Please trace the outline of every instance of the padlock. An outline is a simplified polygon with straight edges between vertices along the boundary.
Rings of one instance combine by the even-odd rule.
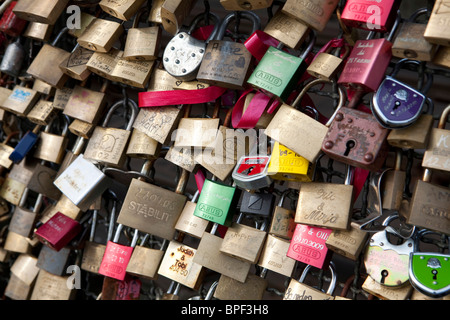
[[[296,19],[301,21],[313,29],[320,32],[324,29],[336,8],[339,1],[335,0],[330,1],[318,0],[310,1],[306,2],[301,0],[288,0],[284,5],[281,11],[286,14]]]
[[[150,26],[143,28],[139,28],[139,23],[141,18],[144,13],[148,14],[148,10],[140,10],[135,16],[132,28],[129,28],[124,51],[123,58],[127,60],[153,60],[157,59],[159,52],[162,31],[160,25]]]
[[[437,0],[434,4],[424,35],[426,40],[431,43],[448,47],[450,43],[450,38],[449,40],[448,34],[445,30],[448,25],[449,18],[448,3],[446,0]]]
[[[377,232],[370,238],[369,246],[366,249],[364,258],[364,262],[367,273],[377,282],[386,286],[401,286],[406,283],[409,283],[408,269],[409,255],[414,249],[414,241],[410,238],[405,240],[403,244],[397,245],[393,244],[388,238],[388,229]],[[382,226],[387,227],[391,221],[400,217],[397,215],[391,215],[383,221]]]
[[[134,249],[129,262],[126,269],[126,272],[131,275],[145,279],[156,280],[158,276],[158,270],[163,260],[165,246],[161,246],[159,250],[151,247],[145,246],[146,240],[150,238],[150,235],[147,234],[143,239],[141,244],[136,246]]]
[[[78,38],[77,41],[81,47],[97,52],[102,53],[108,53],[112,48],[115,43],[124,32],[124,28],[120,23],[113,21],[98,18],[94,20]]]
[[[148,22],[157,24],[162,25],[161,9],[163,4],[164,4],[165,0],[154,0],[156,1],[152,1],[152,5],[151,5],[149,14],[148,18]]]
[[[183,170],[174,193],[168,190],[135,178],[131,181],[117,221],[129,227],[136,228],[143,232],[169,240],[173,239],[175,231],[175,225],[184,206],[187,199],[183,193],[189,176],[188,172]]]
[[[111,180],[105,174],[90,161],[84,158],[84,154],[80,154],[58,177],[54,182],[54,183],[61,191],[72,203],[83,211],[86,211],[93,202],[111,186]]]
[[[14,205],[18,205],[27,186],[28,185],[33,174],[34,169],[37,163],[35,159],[31,158],[30,159],[26,159],[18,164],[13,164],[8,176],[7,176],[0,189],[0,198],[5,200],[10,203]]]
[[[63,113],[68,116],[72,118],[80,120],[92,124],[96,124],[100,118],[104,109],[106,104],[105,97],[106,97],[105,93],[108,85],[108,81],[104,81],[104,83],[100,91],[91,90],[82,86],[75,86],[64,108]]]
[[[251,71],[250,65],[252,60],[252,55],[243,44],[230,41],[224,41],[226,29],[231,22],[237,19],[233,12],[224,18],[217,33],[216,40],[209,41],[208,45],[197,76],[197,80],[213,85],[238,90],[243,88],[248,78]],[[246,19],[251,21],[253,26],[250,34],[253,34],[256,30],[260,29],[260,20],[257,15],[250,11],[239,11],[240,19]]]
[[[358,40],[355,44],[338,79],[338,83],[343,85],[350,89],[365,92],[375,92],[378,88],[385,75],[386,70],[392,57],[392,40],[401,20],[399,11],[396,20],[390,32],[386,38],[373,39],[377,32],[370,32],[365,40]]]
[[[449,47],[439,46],[435,55],[432,61],[432,63],[445,68],[450,68],[450,51]]]
[[[311,180],[314,166],[307,160],[278,142],[279,141],[275,141],[267,173],[273,180],[291,181],[310,182]]]
[[[51,97],[55,95],[56,89],[49,84],[43,81],[38,79],[34,79],[34,81],[32,89],[36,91],[37,91],[43,95],[44,95]]]
[[[13,77],[18,77],[22,71],[22,66],[24,59],[25,55],[25,51],[23,46],[21,42],[21,37],[18,37],[17,40],[8,45],[4,54],[0,67],[0,71],[5,74],[9,75]]]
[[[41,161],[43,162],[37,164],[34,171],[29,183],[28,188],[32,191],[42,195],[53,200],[58,201],[61,196],[61,192],[53,183],[57,175],[57,171],[46,165],[45,161]]]
[[[64,110],[71,95],[73,91],[73,89],[68,87],[65,87],[61,89],[56,89],[55,92],[53,103],[54,107],[58,110]]]
[[[356,261],[359,259],[361,254],[366,246],[366,243],[369,236],[368,232],[359,228],[354,227],[351,225],[348,230],[333,230],[326,241],[327,248],[351,260]]]
[[[424,37],[424,35],[427,25],[426,23],[420,23],[416,22],[419,16],[427,14],[428,12],[427,8],[421,8],[413,13],[409,19],[403,23],[402,27],[396,37],[392,49],[394,57],[403,58],[425,61],[432,61],[437,50],[438,46],[427,41]]]
[[[450,135],[449,130],[444,130],[449,117],[450,111],[450,106],[447,106],[443,111],[438,124],[438,128],[432,128],[429,140],[424,155],[422,162],[422,167],[434,170],[446,172],[450,172],[450,161],[448,157],[449,152],[450,148],[450,143],[447,142]]]
[[[17,16],[25,20],[35,22],[46,23],[44,24],[54,25],[63,12],[67,6],[70,0],[47,0],[44,2],[37,3],[37,2],[30,0],[19,0],[13,11]]]
[[[63,73],[76,80],[85,81],[92,73],[87,66],[87,64],[94,53],[93,51],[87,49],[82,47],[78,44],[77,44],[68,57],[60,63],[59,67]]]
[[[28,300],[30,296],[34,283],[40,269],[35,266],[37,259],[33,256],[29,254],[20,254],[16,259],[13,264],[11,268],[11,276],[5,290],[4,295],[13,300]]]
[[[266,276],[268,270],[278,273],[287,277],[291,277],[297,261],[287,256],[288,251],[290,243],[288,240],[280,238],[274,235],[269,233],[267,237],[257,265],[263,268],[261,272],[261,278]]]
[[[319,79],[329,80],[330,81],[334,79],[341,70],[344,64],[346,59],[350,52],[351,48],[343,42],[342,46],[339,46],[339,41],[344,41],[341,39],[333,39],[322,48],[320,53],[316,56],[307,69],[308,74]],[[331,43],[333,42],[338,42],[337,47]],[[342,54],[342,49],[346,50]],[[333,47],[334,49],[334,53],[332,53]]]
[[[263,31],[267,34],[278,40],[288,47],[295,50],[299,50],[309,33],[310,29],[306,25],[300,21],[286,14],[279,10],[275,14],[268,22],[266,26]]]
[[[426,149],[428,145],[429,140],[434,122],[433,111],[434,113],[434,104],[432,99],[428,98],[426,104],[428,108],[426,112],[422,113],[414,123],[407,127],[402,129],[392,129],[387,138],[389,145],[399,148],[414,149]]]
[[[349,27],[380,32],[387,32],[393,24],[396,17],[396,13],[402,0],[387,0],[377,1],[377,4],[373,4],[373,2],[365,0],[359,1],[351,0],[346,3],[341,16],[343,23]]]
[[[295,230],[296,224],[294,220],[295,216],[295,212],[294,208],[290,209],[282,207],[286,198],[292,191],[291,189],[287,189],[287,190],[283,192],[277,205],[274,210],[270,227],[268,233],[281,238],[288,240],[292,239]]]
[[[42,246],[38,256],[38,261],[37,259],[36,265],[39,269],[44,270],[50,273],[55,275],[62,276],[66,274],[67,266],[72,249],[68,248],[69,247],[63,248],[58,252],[45,245]]]
[[[344,90],[338,86],[338,89],[340,98],[338,107],[333,115],[325,125],[296,109],[298,108],[302,99],[309,89],[316,85],[330,82],[319,79],[311,81],[307,84],[292,105],[283,104],[278,111],[266,129],[265,134],[306,159],[310,162],[315,163],[317,158],[321,152],[321,146],[329,127],[336,115],[342,108],[346,99]],[[299,134],[304,139],[298,139]]]
[[[9,226],[9,230],[13,232],[23,236],[26,238],[30,238],[34,230],[38,217],[40,211],[43,203],[43,198],[42,194],[38,194],[35,202],[33,206],[28,210],[27,203],[27,199],[31,190],[26,189],[24,193],[18,206],[14,210]]]
[[[27,238],[13,232],[8,232],[4,245],[4,249],[7,251],[15,253],[27,253],[31,254],[33,249],[30,243]]]
[[[450,223],[446,217],[447,215],[450,202],[450,188],[431,183],[432,172],[431,169],[425,169],[422,180],[418,179],[414,188],[412,198],[410,204],[409,209],[406,213],[406,222],[409,224],[450,235]]]
[[[275,195],[271,193],[257,192],[253,192],[243,191],[243,194],[240,207],[240,211],[241,213],[256,219],[267,219],[271,217],[273,210],[274,203],[275,199]]]
[[[233,108],[232,108],[227,111],[223,124],[219,126],[215,140],[211,148],[208,148],[194,157],[195,162],[207,170],[220,180],[225,181],[232,173],[241,155],[248,154],[249,147],[253,142],[254,134],[247,135],[243,130],[230,128],[230,125]]]
[[[111,48],[107,53],[99,52],[94,52],[94,53],[89,60],[86,65],[91,72],[96,74],[103,78],[116,82],[119,81],[114,77],[113,73],[122,56],[123,56],[123,51],[115,48]]]
[[[202,265],[193,262],[196,254],[197,250],[180,242],[172,240],[168,246],[158,271],[158,274],[189,288],[197,290],[203,280],[205,271]]]
[[[258,300],[262,300],[269,283],[267,280],[258,276],[253,274],[249,274],[245,282],[243,283],[221,274],[213,297],[220,300],[236,300],[241,301],[252,300],[256,301]]]
[[[211,148],[216,138],[220,122],[220,118],[218,117],[220,110],[220,104],[215,104],[213,115],[211,118],[190,118],[186,116],[189,114],[190,107],[186,108],[185,113],[185,117],[181,118],[176,131],[172,134],[176,137],[173,138],[174,142],[174,147],[179,148]]]
[[[38,54],[28,68],[27,73],[35,78],[43,81],[57,88],[62,88],[69,78],[69,77],[60,70],[59,65],[70,56],[70,53],[57,47],[56,46],[63,37],[66,32],[67,34],[68,28],[64,27],[58,34],[51,44],[44,44]]]
[[[284,102],[288,99],[292,92],[307,69],[308,65],[306,61],[316,42],[316,34],[313,30],[309,36],[310,38],[306,49],[298,57],[285,52],[280,49],[281,45],[277,48],[270,46],[250,76],[247,82],[271,97],[275,97]]]
[[[272,5],[273,1],[273,0],[256,1],[252,0],[247,1],[243,0],[221,0],[220,3],[225,10],[230,11],[254,10],[256,10],[268,8]]]
[[[127,265],[128,265],[137,242],[139,235],[139,233],[137,229],[134,230],[133,238],[129,246],[119,244],[120,236],[123,229],[123,225],[119,224],[116,230],[113,240],[108,241],[102,261],[99,270],[99,274],[121,281],[125,280]]]
[[[127,0],[119,2],[112,0],[101,0],[99,4],[100,8],[105,12],[112,16],[124,21],[130,20],[138,11],[142,6],[146,0]]]
[[[123,51],[120,51],[118,61],[117,59],[117,64],[112,72],[111,77],[115,81],[122,83],[126,85],[142,89],[146,87],[149,81],[153,68],[155,64],[155,60],[130,61],[123,58]]]
[[[80,15],[79,20],[80,23],[78,28],[71,29],[68,33],[75,38],[79,38],[83,33],[86,29],[96,18],[95,16],[88,13],[82,11]]]
[[[427,83],[423,89],[419,91],[400,81],[395,78],[403,65],[408,64],[413,64],[420,65],[420,62],[415,60],[401,59],[396,65],[391,75],[385,77],[376,92],[371,101],[371,107],[372,113],[380,124],[385,127],[391,129],[404,128],[409,126],[415,122],[422,113],[423,107],[428,100],[425,94],[431,87],[432,83],[432,77],[427,77]]]
[[[333,262],[330,262],[328,269],[330,270],[331,276],[331,280],[327,291],[325,292],[305,284],[304,283],[307,275],[313,266],[307,265],[304,269],[299,280],[291,279],[290,283],[284,294],[283,300],[334,300],[333,296],[337,281],[337,277],[336,268]]]
[[[337,230],[348,230],[353,211],[354,193],[353,180],[354,170],[351,166],[347,165],[344,185],[332,183],[322,183],[314,182],[302,184],[300,188],[295,220],[296,223],[304,224]]]
[[[66,148],[69,142],[68,131],[69,120],[67,116],[63,117],[64,125],[63,129],[60,135],[54,133],[50,133],[51,125],[46,126],[45,130],[40,133],[40,138],[36,145],[36,149],[33,156],[38,159],[58,164],[61,164],[66,152]]]
[[[141,291],[142,283],[139,278],[126,274],[124,280],[119,280],[109,277],[105,277],[103,281],[101,296],[99,295],[98,299],[105,300],[127,300],[139,300]]]
[[[200,193],[198,189],[191,201],[187,201],[183,210],[179,217],[175,226],[176,230],[182,233],[187,234],[192,237],[200,239],[202,238],[203,234],[207,229],[209,221],[198,217],[193,214],[195,210],[197,203],[198,198]]]
[[[214,181],[206,179],[203,186],[194,214],[196,216],[215,223],[226,226],[230,226],[235,212],[236,206],[240,198],[240,191],[238,188]]]
[[[0,20],[0,31],[9,36],[14,37],[18,37],[21,35],[27,24],[27,21],[21,18],[15,14],[14,9],[17,5],[19,1],[11,1],[7,9],[3,13],[2,17]]]
[[[312,227],[307,225],[297,224],[287,253],[287,256],[293,259],[320,269],[326,269],[331,261],[332,253],[333,252],[326,247],[326,241],[331,233],[331,229]]]
[[[189,15],[195,6],[196,0],[167,0],[162,3],[160,11],[161,20],[164,30],[173,36],[178,33],[182,26],[184,21]]]
[[[416,236],[414,252],[410,253],[409,266],[409,276],[411,284],[418,291],[432,298],[439,298],[448,295],[450,290],[450,284],[449,279],[446,275],[450,264],[449,254],[438,253],[434,252],[420,252],[419,243],[422,238],[430,234],[437,234],[439,237],[441,234],[422,229]]]
[[[35,124],[43,126],[48,126],[56,118],[58,110],[53,107],[53,102],[44,99],[40,99],[36,104],[30,111],[27,115],[27,119],[31,122]]]
[[[35,231],[35,235],[41,242],[55,251],[59,251],[68,244],[80,233],[82,228],[79,222],[59,212],[51,218],[45,223],[41,226]]]
[[[37,125],[34,129],[27,132],[22,138],[16,146],[14,150],[9,157],[10,160],[17,164],[23,161],[28,154],[35,146],[39,139],[40,132],[41,126]]]
[[[402,300],[406,300],[410,297],[412,290],[413,292],[413,288],[408,282],[402,286],[396,287],[389,287],[381,284],[375,281],[371,276],[367,276],[367,277],[361,287],[364,291],[380,299],[385,300],[396,300],[394,301]]]
[[[196,79],[199,69],[205,54],[206,47],[211,40],[214,39],[220,26],[220,19],[217,15],[210,13],[200,13],[192,21],[187,32],[179,32],[170,40],[165,49],[163,55],[163,62],[164,68],[169,74],[178,79],[184,81],[190,81]],[[204,19],[212,19],[215,26],[213,30],[205,41],[199,40],[192,36],[195,29]]]
[[[109,109],[102,125],[95,128],[91,138],[88,143],[85,152],[85,158],[99,163],[106,166],[119,167],[123,166],[126,156],[126,150],[131,133],[132,125],[136,118],[138,111],[135,104],[128,102],[128,105],[125,105],[125,101],[118,101]],[[111,120],[113,115],[121,106],[127,108],[127,112],[131,112],[130,118],[125,129],[119,129],[108,127],[107,126]]]
[[[8,135],[4,141],[0,144],[0,166],[4,168],[9,170],[12,167],[13,163],[9,158],[10,154],[14,151],[14,148],[8,145],[8,144],[14,136],[15,136],[20,134],[19,130]],[[4,170],[2,169],[0,168],[0,170]]]
[[[13,90],[11,94],[2,104],[2,108],[9,112],[21,117],[25,117],[32,108],[37,102],[41,94],[35,90],[29,88],[22,85],[16,85]]]
[[[399,210],[401,205],[405,188],[406,176],[406,172],[402,170],[402,150],[398,149],[395,152],[395,164],[393,170],[387,171],[384,176],[382,184],[382,205],[383,209],[392,210]]]
[[[240,260],[255,264],[259,259],[267,234],[265,230],[267,223],[265,220],[260,228],[255,228],[241,223],[245,215],[241,212],[236,222],[233,222],[226,232],[221,245],[220,250],[221,253],[228,255]]]
[[[243,261],[222,253],[219,250],[223,241],[221,237],[215,235],[217,228],[214,228],[219,225],[214,223],[214,226],[211,230],[211,233],[205,232],[201,239],[195,256],[193,262],[201,265],[206,268],[224,275],[243,283],[245,282],[250,271],[251,263]]]
[[[161,298],[161,300],[169,301],[174,300],[172,301],[179,300],[179,292],[181,288],[181,284],[178,284],[174,281],[172,281],[167,291]]]
[[[152,159],[158,158],[162,147],[162,145],[158,142],[141,131],[137,129],[133,129],[132,132],[126,153],[127,156],[131,158]]]
[[[76,290],[71,286],[67,285],[70,280],[68,275],[62,276],[58,276],[50,273],[44,270],[40,270],[38,275],[31,295],[30,300],[34,301],[43,300],[49,301],[50,300],[56,301],[67,300],[73,300],[76,294]]]
[[[33,39],[38,41],[47,42],[49,41],[53,31],[54,26],[52,25],[36,22],[29,22],[28,26],[23,35],[25,37]]]

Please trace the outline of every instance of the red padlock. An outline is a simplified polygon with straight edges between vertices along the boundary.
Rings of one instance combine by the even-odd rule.
[[[106,248],[99,270],[99,274],[122,281],[126,278],[126,270],[132,254],[137,243],[138,237],[138,231],[136,228],[134,235],[131,246],[127,246],[119,244],[120,234],[123,228],[123,224],[119,224],[113,241],[108,241]]]
[[[396,14],[402,0],[347,0],[346,4],[343,10],[341,17],[342,22],[349,27],[373,31],[386,32],[391,29],[392,26],[396,17]]]
[[[80,224],[76,221],[61,213],[62,212],[58,212],[44,224],[36,230],[35,235],[41,242],[54,250],[59,251],[64,247],[78,235],[82,228]]]
[[[321,269],[327,269],[330,261],[331,261],[332,251],[327,249],[326,242],[332,231],[333,230],[322,228],[308,226],[310,225],[297,224],[286,255],[291,258],[315,267]]]
[[[0,31],[12,37],[17,37],[21,35],[28,22],[28,21],[21,19],[14,14],[13,10],[17,3],[17,1],[13,1],[5,11],[0,21]]]
[[[139,300],[140,296],[140,290],[142,286],[142,282],[136,277],[126,274],[125,279],[122,281],[106,277],[105,278],[103,283],[101,300],[119,300],[123,301],[134,300]]]

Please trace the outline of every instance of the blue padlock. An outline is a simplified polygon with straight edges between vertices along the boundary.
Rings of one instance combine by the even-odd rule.
[[[15,148],[15,149],[11,154],[9,158],[12,161],[16,164],[20,163],[26,156],[35,145],[38,140],[39,136],[39,133],[41,126],[36,126],[32,131],[28,131],[24,136],[19,142]]]

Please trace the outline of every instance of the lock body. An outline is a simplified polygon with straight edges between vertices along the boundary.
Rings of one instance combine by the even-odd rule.
[[[450,289],[450,279],[447,272],[450,266],[450,260],[448,255],[435,253],[430,253],[416,252],[410,254],[409,274],[411,283],[417,290],[431,297],[438,298],[447,295]]]
[[[448,33],[446,31],[447,27],[444,27],[448,25],[448,20],[450,16],[448,9],[448,2],[445,0],[440,0],[435,2],[424,35],[425,39],[429,42],[435,44],[445,46],[449,46],[450,40]]]
[[[330,125],[328,132],[323,141],[322,148],[323,152],[332,158],[355,167],[362,168],[371,171],[376,171],[380,169],[386,159],[388,151],[387,135],[389,134],[389,130],[381,126],[375,119],[373,115],[347,107],[342,107]]]
[[[229,277],[222,275],[219,280],[218,284],[214,293],[214,298],[221,300],[262,300],[264,294],[266,290],[268,285],[268,281],[256,275],[249,274],[244,284]]]
[[[126,272],[131,275],[138,277],[142,277],[148,279],[156,279],[158,275],[157,272],[161,262],[163,258],[164,253],[162,250],[158,250],[141,246],[136,246],[132,254],[131,258],[127,267]]]
[[[79,46],[70,53],[70,54],[59,66],[62,72],[75,80],[84,81],[91,75],[91,71],[88,69],[87,64],[94,53],[94,52]]]
[[[84,248],[83,253],[81,264],[81,269],[85,271],[93,273],[98,274],[101,263],[106,249],[106,245],[87,241]]]
[[[350,27],[366,30],[373,30],[381,32],[388,32],[391,28],[396,17],[397,9],[399,8],[401,1],[395,0],[383,0],[379,1],[375,4],[369,0],[349,0],[346,4],[342,12],[341,19],[344,24]]]
[[[94,91],[80,86],[75,86],[72,92],[67,101],[63,111],[64,114],[72,118],[80,120],[88,123],[95,124],[99,119],[105,106],[105,94],[101,92]]]
[[[18,77],[21,71],[23,62],[25,56],[25,52],[23,47],[20,42],[17,41],[12,43],[7,47],[1,62],[0,68],[1,72],[14,77]]]
[[[2,17],[0,20],[0,31],[12,37],[17,37],[21,35],[27,24],[27,21],[18,17],[13,11],[19,1],[12,1],[3,13]]]
[[[99,270],[99,274],[122,281],[125,279],[127,266],[131,258],[134,248],[109,241],[108,241],[102,261]]]
[[[77,41],[81,46],[92,51],[103,53],[108,53],[111,49],[114,44],[119,38],[123,34],[124,30],[122,25],[116,22],[102,19],[95,19],[85,30],[80,36]]]
[[[160,45],[161,34],[162,32],[160,26],[153,26],[155,27],[139,28],[131,28],[128,32],[127,40],[123,56],[127,60],[155,60],[158,56]]]
[[[268,174],[268,169],[271,157],[269,156],[260,155],[258,156],[245,156],[241,157],[233,171],[232,176],[234,181],[238,187],[249,190],[255,190],[263,188],[268,186],[272,183],[272,179]]]
[[[326,241],[326,246],[331,250],[345,257],[355,261],[358,259],[362,251],[365,247],[369,235],[366,231],[350,226],[349,230],[333,230],[330,235]]]
[[[288,253],[290,243],[288,240],[280,238],[271,234],[268,234],[261,254],[258,262],[258,266],[291,278],[296,262],[297,261],[287,256],[287,251]]]
[[[330,18],[337,6],[339,1],[335,0],[331,1],[317,0],[312,1],[294,0],[288,0],[285,4],[281,10],[284,13],[303,22],[312,28],[318,31],[323,31],[328,22]]]
[[[283,145],[276,141],[274,145],[270,162],[268,169],[268,175],[275,180],[294,181],[307,182],[311,182],[313,171],[313,165],[305,159]]]
[[[31,0],[20,0],[14,8],[13,12],[19,17],[25,20],[34,22],[38,22],[51,25],[55,25],[56,21],[63,12],[67,6],[70,0],[45,0],[45,2],[38,2]]]
[[[30,111],[37,102],[40,96],[40,93],[32,89],[18,85],[14,87],[14,88],[8,98],[3,102],[2,107],[6,110],[21,117],[25,117]]]
[[[432,128],[422,163],[423,167],[444,172],[450,172],[450,160],[448,156],[450,149],[450,130],[441,129],[437,128]]]
[[[431,132],[434,122],[433,115],[423,114],[417,119],[415,123],[405,128],[391,130],[387,138],[389,145],[399,148],[416,149],[426,149],[427,147]]]
[[[276,39],[282,42],[286,46],[295,50],[298,50],[306,38],[309,33],[309,28],[305,24],[298,20],[286,14],[281,11],[277,11],[273,17],[269,20],[264,30],[264,32]]]
[[[423,24],[410,22],[404,22],[404,23],[399,33],[396,37],[392,49],[394,57],[403,58],[425,61],[432,61],[438,48],[439,47],[427,41],[423,36],[426,30],[427,24]]]
[[[103,11],[111,15],[124,21],[130,20],[143,4],[144,4],[145,0],[127,0],[118,2],[113,0],[102,0],[99,4]]]

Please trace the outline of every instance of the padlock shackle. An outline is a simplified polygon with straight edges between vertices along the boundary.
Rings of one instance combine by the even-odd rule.
[[[448,118],[450,114],[450,105],[448,105],[444,110],[440,118],[438,126],[439,129],[445,129],[445,126],[448,121]]]
[[[248,20],[252,22],[253,23],[252,30],[250,34],[250,35],[261,28],[261,22],[259,16],[254,13],[255,12],[249,11],[237,11],[227,15],[222,21],[221,23],[218,31],[215,40],[223,40],[224,37],[228,26],[233,20],[236,20],[236,16],[240,14],[240,18],[243,18]]]
[[[288,190],[285,190],[282,194],[280,199],[278,203],[278,207],[282,207],[284,203],[286,196],[290,193],[290,189],[286,189]]]
[[[317,37],[317,34],[315,30],[311,30],[310,35],[309,33],[310,39],[308,45],[305,50],[300,56],[301,59],[305,60],[313,49],[315,45]]]
[[[210,300],[212,299],[217,287],[218,283],[218,281],[214,281],[216,282],[213,282],[211,286],[206,295],[204,300]]]
[[[147,7],[143,7],[137,12],[133,21],[132,28],[137,28],[139,25],[139,23],[143,14],[147,13],[150,14],[149,8]]]
[[[386,40],[390,42],[392,42],[392,40],[399,26],[402,19],[401,15],[400,10],[397,10],[397,16],[395,20],[392,28]]]
[[[98,215],[98,210],[93,210],[92,217],[90,233],[89,237],[89,241],[92,242],[94,241],[95,237],[96,228]]]
[[[394,168],[396,171],[400,171],[401,169],[403,153],[401,149],[400,148],[397,148],[396,152],[395,150],[395,164]]]
[[[63,28],[58,34],[55,39],[51,42],[51,46],[55,47],[58,43],[65,33],[69,31],[69,29],[67,26]]]
[[[355,169],[354,167],[350,165],[346,165],[346,172],[344,184],[347,185],[351,185],[353,184]]]
[[[131,131],[133,125],[139,111],[139,109],[136,103],[131,99],[127,99],[128,101],[128,107],[131,111],[131,114],[130,119],[125,130],[130,131]],[[104,127],[106,127],[111,119],[115,111],[121,107],[123,107],[125,103],[125,100],[121,100],[117,102],[110,108],[110,109],[107,114],[102,125]]]
[[[427,7],[423,7],[414,12],[407,21],[408,22],[415,22],[416,19],[421,15],[428,13],[428,9]]]
[[[328,269],[330,270],[331,274],[331,280],[327,292],[326,290],[326,294],[331,295],[333,295],[336,286],[337,280],[337,275],[335,266],[333,261],[330,261]],[[303,271],[299,280],[300,283],[303,283],[305,280],[307,275],[312,267],[312,266],[308,264]]]
[[[429,235],[435,235],[442,236],[443,234],[438,232],[426,229],[421,229],[421,230],[417,232],[414,238],[414,252],[420,252],[420,241],[424,236]],[[446,238],[449,245],[450,245],[450,236],[447,235]]]
[[[419,69],[422,64],[422,62],[416,60],[412,60],[405,58],[400,60],[399,60],[395,65],[393,70],[390,75],[392,77],[396,77],[404,65],[409,64],[416,65]],[[427,80],[424,87],[420,90],[419,89],[420,92],[425,94],[431,89],[434,79],[434,78],[433,74],[427,72],[425,73]]]
[[[214,28],[210,35],[209,36],[205,41],[206,45],[210,41],[217,38],[216,37],[218,32],[221,24],[220,17],[216,14],[212,12],[207,12],[209,13],[201,13],[194,17],[194,18],[190,25],[188,32],[190,36],[194,31],[196,27],[201,21],[205,21],[206,22],[207,17],[212,17],[213,19]]]

